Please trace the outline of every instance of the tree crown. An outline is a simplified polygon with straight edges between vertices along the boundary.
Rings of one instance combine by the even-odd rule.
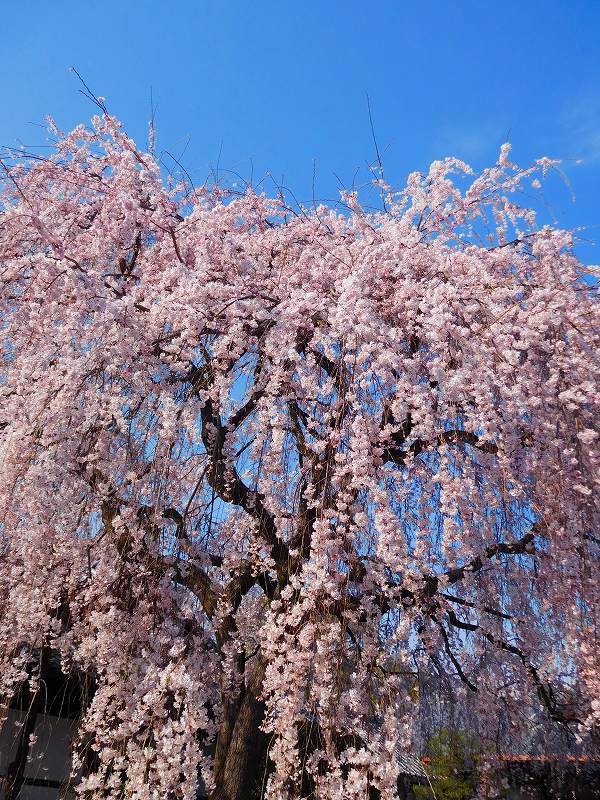
[[[595,647],[598,597],[594,568],[597,521],[598,312],[585,268],[573,254],[571,233],[537,224],[535,214],[516,201],[553,166],[547,158],[518,170],[504,145],[497,163],[477,176],[455,158],[433,163],[427,175],[413,173],[400,193],[383,186],[385,211],[369,212],[350,191],[340,207],[288,208],[285,199],[165,182],[153,154],[139,151],[114,118],[107,114],[57,140],[54,155],[7,166],[0,226],[2,357],[1,374],[0,684],[7,698],[28,674],[43,648],[59,650],[65,667],[94,673],[97,686],[79,726],[93,747],[83,761],[82,789],[98,796],[193,797],[202,783],[219,797],[235,797],[234,761],[243,765],[243,721],[269,744],[268,796],[284,798],[314,791],[319,798],[362,797],[368,784],[392,798],[396,779],[392,756],[399,740],[408,743],[419,704],[414,690],[424,671],[435,671],[446,690],[466,698],[483,737],[494,738],[507,710],[526,727],[545,719],[589,727],[600,711]]]

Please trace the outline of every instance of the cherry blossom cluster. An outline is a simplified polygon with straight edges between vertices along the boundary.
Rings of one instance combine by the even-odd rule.
[[[495,711],[511,709],[517,724],[564,725],[583,738],[600,722],[598,615],[599,317],[592,274],[574,255],[572,233],[543,225],[519,197],[539,188],[554,162],[544,158],[525,170],[514,165],[504,144],[496,164],[477,175],[455,158],[433,163],[427,174],[411,173],[402,192],[384,187],[385,210],[366,211],[355,193],[344,193],[338,206],[294,207],[251,190],[198,189],[164,177],[154,155],[140,151],[115,119],[107,114],[57,140],[52,156],[7,164],[0,215],[0,617],[0,695],[7,704],[21,682],[38,692],[36,660],[45,648],[60,652],[64,669],[93,677],[94,690],[82,712],[73,765],[84,798],[237,798],[252,778],[271,800],[361,798],[374,786],[385,800],[396,798],[397,745],[410,749],[419,715],[419,676],[434,670],[477,710],[482,740],[494,740]]]

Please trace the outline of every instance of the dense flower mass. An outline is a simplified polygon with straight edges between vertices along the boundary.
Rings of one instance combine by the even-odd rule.
[[[60,653],[64,670],[94,676],[73,752],[81,792],[88,798],[243,798],[256,786],[269,798],[363,799],[371,786],[386,800],[396,797],[396,748],[409,748],[419,710],[419,677],[436,671],[474,711],[482,740],[495,741],[497,720],[509,710],[514,725],[564,725],[583,738],[600,720],[598,625],[599,314],[586,269],[573,254],[570,233],[537,224],[535,214],[517,203],[521,190],[538,187],[552,163],[546,158],[520,171],[503,145],[498,162],[478,176],[456,159],[434,162],[428,174],[412,173],[403,192],[386,192],[384,212],[366,212],[353,192],[345,194],[339,207],[287,208],[285,200],[165,182],[153,154],[140,152],[115,119],[106,114],[58,140],[52,157],[7,164],[0,222],[0,475],[0,693],[7,703],[23,681],[36,693],[36,662],[48,650]]]

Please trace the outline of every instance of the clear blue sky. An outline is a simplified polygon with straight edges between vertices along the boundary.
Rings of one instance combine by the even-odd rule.
[[[374,156],[365,95],[370,95],[377,137],[389,180],[401,185],[409,171],[425,169],[432,159],[456,154],[478,168],[495,159],[499,145],[509,138],[519,164],[541,155],[562,158],[577,201],[555,178],[545,192],[550,213],[561,226],[586,225],[585,238],[600,242],[600,0],[568,0],[381,2],[350,0],[292,3],[253,0],[165,0],[155,1],[33,0],[1,4],[0,23],[4,31],[0,48],[0,145],[44,145],[46,132],[38,125],[51,113],[64,130],[90,117],[95,109],[78,92],[79,84],[68,68],[74,64],[96,94],[105,95],[110,110],[123,120],[134,139],[146,142],[151,86],[157,111],[158,146],[179,155],[194,178],[202,180],[220,157],[220,165],[256,178],[269,171],[309,202],[316,159],[316,193],[319,199],[336,196],[336,174],[349,186],[354,172]],[[596,247],[584,246],[579,252],[587,262],[600,262]]]

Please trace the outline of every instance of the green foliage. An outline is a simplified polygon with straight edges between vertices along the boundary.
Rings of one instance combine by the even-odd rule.
[[[430,785],[413,785],[413,791],[417,800],[468,800],[474,796],[476,779],[475,770],[474,742],[467,734],[460,732],[443,729],[430,740],[427,747],[427,754],[430,760],[427,770],[430,780]]]

